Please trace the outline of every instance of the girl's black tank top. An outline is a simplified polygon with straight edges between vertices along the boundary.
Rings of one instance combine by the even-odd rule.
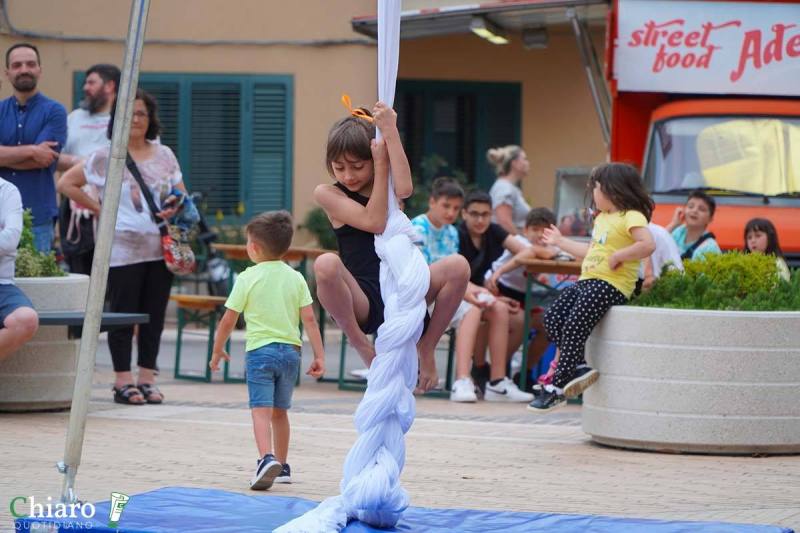
[[[337,240],[339,255],[342,262],[347,269],[356,279],[379,280],[380,266],[380,261],[375,251],[374,234],[348,225],[344,225],[333,230]],[[369,198],[355,192],[350,191],[337,181],[334,186],[344,192],[346,196],[362,205],[366,206]]]

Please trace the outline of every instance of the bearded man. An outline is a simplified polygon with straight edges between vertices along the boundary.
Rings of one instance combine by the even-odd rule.
[[[121,73],[118,67],[110,64],[97,64],[90,67],[86,72],[83,88],[83,98],[78,108],[69,113],[67,120],[68,129],[67,140],[58,162],[58,170],[62,172],[83,161],[94,152],[109,145],[107,130],[111,111],[115,103]],[[94,248],[94,216],[87,210],[71,205],[69,198],[63,198],[60,208],[59,223],[61,246],[67,266],[72,273],[90,274]]]
[[[0,176],[15,185],[21,195],[23,207],[32,211],[35,248],[43,252],[50,252],[54,235],[54,223],[57,213],[54,173],[59,154],[66,140],[67,125],[65,108],[59,103],[47,97],[36,89],[42,70],[38,49],[30,43],[16,43],[6,51],[6,77],[14,89],[12,97],[0,101]]]

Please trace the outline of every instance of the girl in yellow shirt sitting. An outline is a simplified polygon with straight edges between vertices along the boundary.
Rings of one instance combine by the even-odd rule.
[[[607,163],[594,168],[591,172],[588,185],[593,197],[592,207],[600,213],[595,218],[590,245],[565,238],[555,225],[545,230],[544,240],[547,245],[556,246],[578,258],[583,258],[582,273],[578,282],[562,292],[545,313],[544,324],[549,337],[560,348],[560,357],[552,384],[546,386],[527,407],[534,412],[545,412],[565,404],[567,397],[577,396],[597,380],[598,372],[585,364],[585,345],[592,330],[611,306],[625,303],[633,293],[638,275],[640,260],[651,255],[655,248],[654,239],[647,228],[654,206],[636,169],[629,165],[618,163]]]

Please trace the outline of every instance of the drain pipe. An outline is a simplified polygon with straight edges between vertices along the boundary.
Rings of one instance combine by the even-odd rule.
[[[610,128],[608,115],[604,106],[596,78],[594,74],[593,65],[597,65],[597,60],[593,48],[589,48],[591,45],[590,36],[581,22],[574,8],[569,8],[566,12],[567,17],[571,22],[576,39],[583,66],[590,88],[595,108],[598,118],[604,142],[608,149],[610,141]],[[590,41],[587,46],[587,39]]]

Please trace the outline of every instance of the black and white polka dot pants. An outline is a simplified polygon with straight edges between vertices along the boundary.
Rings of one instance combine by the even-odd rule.
[[[554,387],[562,388],[572,379],[578,366],[585,363],[585,345],[592,330],[612,306],[625,303],[627,300],[623,294],[608,282],[596,279],[589,279],[580,281],[564,290],[545,312],[544,325],[550,339],[561,351],[553,382]]]

